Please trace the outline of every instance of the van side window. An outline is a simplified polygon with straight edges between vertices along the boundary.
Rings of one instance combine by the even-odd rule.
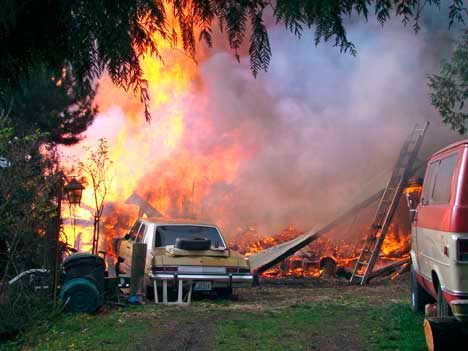
[[[436,174],[434,180],[434,185],[431,199],[431,203],[438,204],[448,204],[450,200],[451,194],[452,182],[454,173],[457,163],[457,154],[445,158],[439,161],[439,166]]]
[[[130,237],[129,240],[135,240],[138,233],[138,231],[141,225],[141,222],[137,221],[133,226],[130,231],[129,233]]]
[[[430,163],[428,166],[428,170],[426,175],[424,179],[423,189],[421,199],[421,205],[428,205],[433,191],[434,181],[435,175],[439,166],[439,161],[435,161],[437,162]]]
[[[138,242],[142,242],[143,236],[146,230],[146,225],[143,223],[142,223],[137,233],[135,241]]]

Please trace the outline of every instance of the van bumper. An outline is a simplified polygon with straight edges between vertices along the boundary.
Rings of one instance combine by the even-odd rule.
[[[150,273],[149,277],[151,281],[155,280],[160,281],[166,281],[175,285],[176,281],[190,281],[194,282],[201,281],[208,281],[212,282],[214,288],[219,288],[230,287],[235,288],[248,287],[252,286],[253,282],[253,274],[191,274],[183,273],[185,274],[157,273]]]
[[[468,300],[452,300],[450,304],[452,312],[454,316],[457,320],[461,322],[466,323],[468,322]]]
[[[445,289],[443,291],[445,299],[449,303],[452,312],[454,316],[458,321],[466,323],[468,322],[468,293],[456,291],[456,292]]]

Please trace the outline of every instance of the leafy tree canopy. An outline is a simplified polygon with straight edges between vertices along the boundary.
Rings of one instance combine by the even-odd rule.
[[[95,92],[91,86],[86,85],[82,86],[73,77],[70,69],[63,69],[60,76],[54,76],[43,67],[39,66],[26,77],[19,79],[14,90],[10,89],[9,94],[0,95],[0,104],[4,111],[10,111],[11,123],[15,128],[15,134],[21,136],[28,135],[38,130],[46,133],[41,135],[41,141],[54,145],[59,144],[70,145],[78,142],[82,133],[89,127],[97,113],[97,109],[93,104]]]
[[[442,116],[444,123],[448,124],[453,129],[457,131],[461,134],[465,134],[467,130],[468,110],[464,103],[468,100],[468,29],[463,37],[458,43],[453,53],[451,61],[443,63],[440,74],[429,76],[429,85],[432,90],[431,95],[432,103],[439,111]]]
[[[273,2],[264,0],[116,0],[81,1],[77,0],[3,0],[0,5],[0,93],[18,84],[18,77],[29,74],[38,61],[44,64],[57,75],[64,66],[71,67],[73,75],[84,87],[92,87],[93,81],[107,69],[114,83],[127,89],[134,89],[140,93],[141,100],[146,106],[149,99],[138,58],[148,50],[155,55],[159,55],[157,43],[153,39],[153,33],[158,33],[164,38],[174,41],[181,41],[186,52],[191,55],[195,54],[197,40],[204,40],[208,45],[212,44],[212,27],[218,24],[226,34],[229,44],[236,54],[247,34],[250,42],[249,52],[252,72],[255,76],[259,70],[267,70],[271,56],[271,50],[263,15],[268,11],[273,13],[274,18],[298,36],[306,29],[313,28],[316,42],[332,40],[340,50],[354,54],[356,50],[354,44],[348,40],[344,22],[351,15],[360,16],[366,19],[371,11],[375,13],[378,20],[383,24],[392,16],[400,17],[404,23],[412,23],[416,31],[422,8],[426,5],[440,5],[442,0],[277,0]],[[449,17],[451,22],[462,21],[466,10],[463,0],[450,0]],[[176,33],[173,28],[174,21],[180,30]],[[196,38],[195,28],[199,29],[200,36]],[[145,115],[148,120],[150,116],[146,107]]]

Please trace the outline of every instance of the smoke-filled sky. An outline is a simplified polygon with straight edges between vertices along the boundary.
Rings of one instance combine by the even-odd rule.
[[[118,144],[119,152],[111,153],[116,164],[115,191],[119,192],[119,182],[126,177],[125,183],[156,206],[164,206],[166,215],[179,216],[189,200],[192,211],[221,225],[231,238],[242,226],[255,224],[264,235],[274,233],[292,223],[304,230],[323,222],[384,185],[403,142],[415,124],[432,121],[424,147],[425,155],[454,140],[458,136],[442,125],[436,111],[431,107],[427,86],[427,75],[437,71],[441,59],[450,53],[450,42],[446,23],[439,24],[436,17],[429,17],[418,36],[398,22],[387,23],[383,28],[374,21],[349,25],[349,37],[358,47],[357,57],[342,53],[330,44],[323,43],[316,47],[311,33],[305,33],[300,41],[280,25],[269,28],[273,57],[269,71],[254,79],[249,70],[248,57],[242,57],[240,65],[230,52],[222,50],[216,45],[195,68],[196,74],[188,74],[188,82],[162,98],[155,92],[165,91],[167,83],[163,78],[153,83],[153,122],[146,124],[140,107],[130,106],[135,101],[103,80],[97,98],[101,112],[87,134],[86,143],[92,144],[100,137],[108,137],[111,147]],[[183,72],[183,67],[170,66],[178,60],[171,57],[161,70]],[[173,194],[161,204],[158,199],[167,191]],[[73,153],[80,149],[79,145],[64,153]],[[124,201],[117,194],[112,201]]]

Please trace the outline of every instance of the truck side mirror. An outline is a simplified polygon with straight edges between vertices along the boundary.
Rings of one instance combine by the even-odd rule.
[[[414,200],[407,194],[407,205],[409,209],[409,218],[411,224],[414,220],[416,214],[416,210],[417,206]]]
[[[416,215],[416,211],[418,210],[415,209],[410,209],[409,212],[409,219],[411,224],[414,220]]]

